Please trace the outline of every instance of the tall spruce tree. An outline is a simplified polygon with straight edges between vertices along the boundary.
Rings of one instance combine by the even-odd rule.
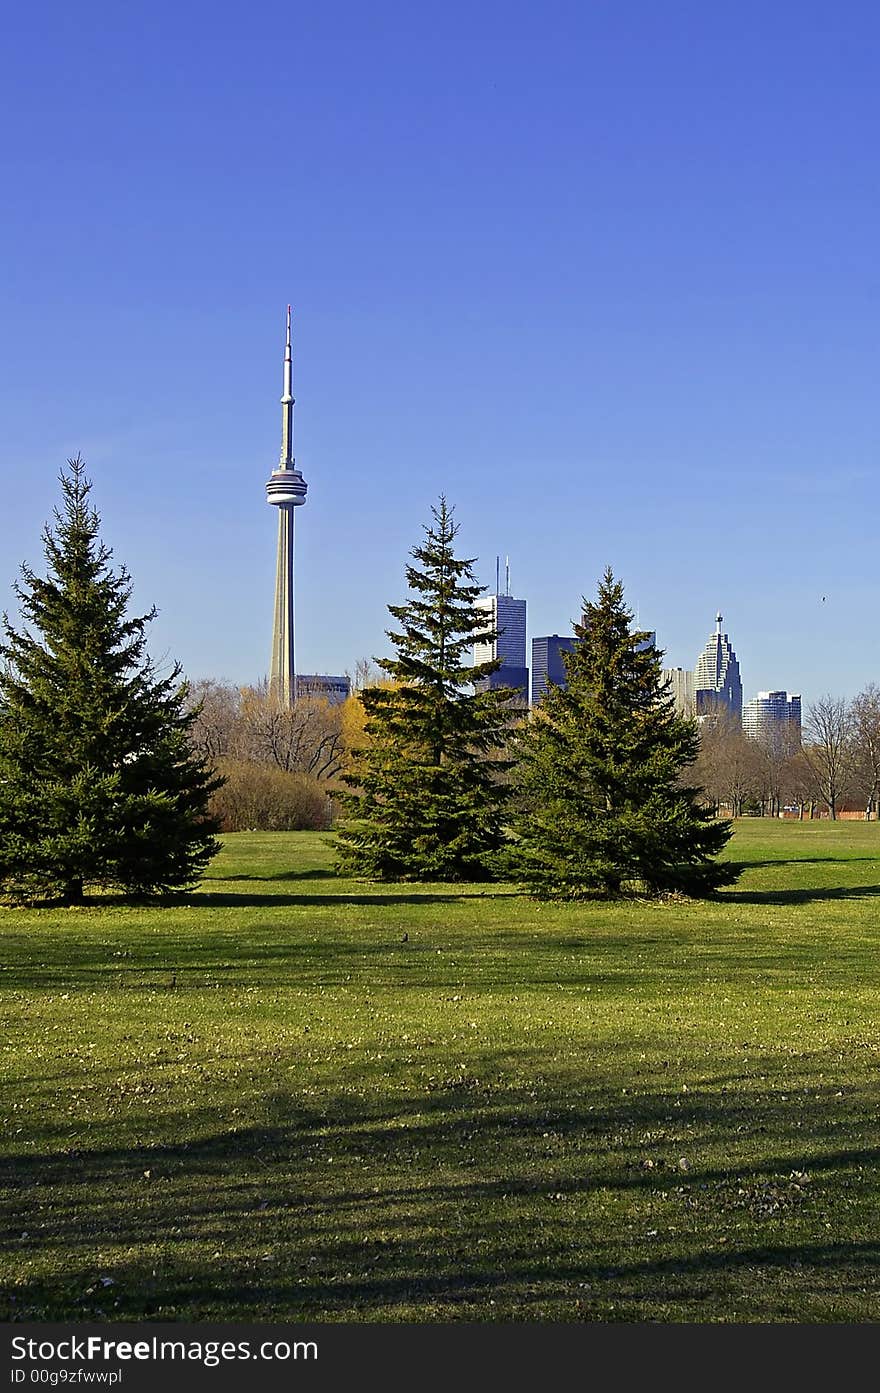
[[[566,687],[551,686],[529,725],[520,732],[519,800],[517,867],[524,880],[542,897],[575,898],[596,894],[681,892],[701,896],[736,878],[736,869],[714,860],[731,836],[731,823],[716,821],[698,801],[699,790],[682,783],[682,774],[695,759],[700,742],[696,723],[677,714],[662,681],[661,656],[648,633],[631,630],[632,614],[625,606],[623,588],[608,568],[600,584],[596,603],[584,602],[583,622],[574,626],[576,645],[565,657]]]
[[[25,626],[17,629],[4,614],[0,662],[0,893],[11,899],[58,898],[69,905],[81,902],[88,886],[114,887],[138,896],[189,887],[218,847],[207,809],[210,795],[221,783],[191,747],[190,730],[196,716],[186,710],[179,666],[160,678],[146,654],[146,629],[154,614],[128,616],[132,585],[126,569],[111,569],[111,551],[99,538],[99,518],[89,501],[91,487],[79,456],[61,473],[62,505],[42,533],[48,573],[44,579],[24,564],[15,590]]]
[[[366,714],[364,746],[357,751],[346,781],[354,791],[342,796],[348,817],[338,835],[339,865],[348,872],[374,879],[451,880],[490,878],[495,873],[505,837],[502,812],[508,795],[505,776],[510,764],[500,753],[509,735],[512,718],[509,689],[465,691],[499,668],[497,660],[475,665],[468,660],[474,643],[496,637],[476,602],[484,589],[473,580],[474,559],[456,559],[452,545],[459,529],[445,498],[441,497],[422,544],[413,548],[405,576],[412,595],[406,603],[387,607],[400,628],[387,631],[398,657],[377,661],[394,685],[367,688],[360,694]]]

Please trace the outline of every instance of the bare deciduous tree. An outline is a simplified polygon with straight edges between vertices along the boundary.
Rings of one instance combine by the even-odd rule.
[[[855,783],[865,803],[865,819],[870,820],[872,813],[880,817],[880,689],[875,683],[871,683],[852,701],[851,709],[853,769]]]
[[[774,723],[755,739],[762,774],[762,793],[761,797],[762,815],[766,812],[771,816],[778,816],[787,797],[793,761],[800,752],[801,744],[799,731],[787,723]]]
[[[198,708],[198,715],[193,728],[193,739],[196,746],[215,763],[230,756],[234,751],[239,705],[239,694],[237,689],[229,684],[210,679],[201,679],[189,684],[188,706]]]
[[[788,761],[784,773],[784,798],[797,807],[800,820],[804,818],[805,810],[809,807],[811,820],[814,813],[816,801],[816,791],[811,769],[807,763],[802,748],[799,748]]]
[[[380,684],[383,675],[373,660],[367,657],[362,657],[356,660],[354,672],[347,672],[351,683],[351,692],[358,692],[366,688]]]
[[[725,807],[735,816],[741,815],[746,804],[753,799],[760,799],[764,772],[760,750],[755,742],[745,735],[740,722],[727,711],[719,710],[703,718],[700,728],[701,749],[694,770],[694,782],[703,787],[717,809]]]
[[[852,722],[849,708],[843,699],[826,693],[809,707],[804,729],[804,758],[811,773],[818,796],[828,806],[830,819],[836,820],[839,805],[852,781]]]
[[[320,780],[333,778],[342,768],[344,751],[342,735],[341,707],[320,696],[301,697],[292,707],[286,707],[267,692],[258,688],[247,688],[242,691],[239,722],[241,736],[239,750],[242,757],[261,763],[273,765],[285,771],[309,774]]]
[[[340,772],[343,762],[342,708],[321,696],[303,696],[290,708],[285,707],[268,692],[266,685],[241,688],[207,679],[191,684],[191,704],[201,707],[195,729],[195,740],[215,763],[231,760],[278,768],[286,772],[306,774],[322,781],[332,779]]]

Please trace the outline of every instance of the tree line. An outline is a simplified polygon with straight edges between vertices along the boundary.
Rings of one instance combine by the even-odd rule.
[[[0,651],[0,895],[10,902],[57,899],[80,904],[89,888],[111,888],[136,896],[174,893],[193,886],[218,848],[218,830],[328,826],[335,808],[338,867],[347,875],[386,880],[516,879],[538,896],[572,899],[597,894],[708,894],[736,878],[737,867],[720,858],[732,830],[721,809],[741,813],[753,799],[776,812],[790,800],[824,799],[834,815],[851,787],[876,810],[878,791],[878,691],[871,686],[849,706],[827,697],[810,710],[803,750],[757,745],[719,719],[703,724],[678,714],[662,680],[660,650],[634,624],[620,582],[606,569],[594,599],[583,599],[564,687],[552,687],[535,713],[521,712],[511,691],[491,685],[499,662],[473,663],[474,644],[495,640],[474,574],[475,559],[456,556],[454,513],[442,496],[406,569],[407,599],[390,607],[392,656],[358,666],[356,693],[340,706],[310,695],[286,709],[263,685],[240,688],[209,679],[188,686],[178,665],[159,673],[146,652],[146,634],[155,612],[131,615],[131,579],[102,541],[82,462],[78,457],[61,473],[62,503],[44,532],[45,577],[23,565],[16,591],[23,623],[18,627],[4,614]]]
[[[721,710],[707,716],[700,726],[700,748],[695,767],[695,776],[716,809],[738,816],[748,812],[777,816],[787,811],[800,818],[813,817],[825,810],[834,821],[843,808],[860,810],[865,819],[877,818],[880,805],[880,688],[871,682],[851,702],[827,693],[808,706],[802,734],[784,726],[773,728],[756,738],[746,734],[738,720]]]

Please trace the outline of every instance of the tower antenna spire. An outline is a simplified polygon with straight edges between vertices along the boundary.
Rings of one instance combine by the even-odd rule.
[[[284,361],[282,407],[282,437],[279,467],[285,469],[293,469],[295,465],[293,449],[294,407],[295,401],[292,391],[292,354],[291,305],[287,305],[286,342]]]

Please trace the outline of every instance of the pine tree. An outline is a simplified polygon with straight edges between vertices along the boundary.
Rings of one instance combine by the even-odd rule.
[[[185,709],[186,690],[177,667],[159,677],[146,653],[146,630],[156,611],[129,617],[132,584],[127,570],[110,568],[112,552],[99,538],[100,520],[89,499],[91,486],[79,456],[61,473],[62,505],[42,533],[48,573],[44,579],[24,564],[15,591],[25,625],[17,630],[4,614],[0,662],[0,893],[12,899],[59,898],[69,905],[81,902],[87,886],[113,887],[138,896],[189,887],[218,847],[207,811],[209,796],[221,783],[192,749],[189,731],[197,715]]]
[[[377,660],[393,685],[368,687],[360,693],[366,714],[364,746],[355,753],[352,769],[345,779],[354,791],[342,796],[349,817],[337,837],[340,868],[367,878],[429,880],[485,879],[495,873],[505,837],[502,814],[508,793],[505,778],[509,765],[500,752],[508,737],[512,720],[509,689],[465,691],[499,668],[497,660],[475,665],[467,660],[475,643],[496,637],[476,602],[483,591],[473,576],[474,559],[456,559],[452,545],[459,529],[443,496],[421,543],[410,551],[415,564],[405,570],[411,597],[404,604],[387,607],[400,628],[387,631],[398,653],[395,659]]]
[[[577,898],[597,893],[615,894],[680,892],[701,895],[737,878],[734,867],[713,861],[731,836],[731,823],[718,821],[698,802],[699,790],[682,783],[682,774],[695,759],[700,743],[696,722],[678,715],[662,683],[661,656],[648,633],[631,630],[632,614],[625,606],[622,587],[608,568],[600,584],[596,603],[584,602],[583,621],[575,626],[576,647],[565,657],[566,687],[552,686],[519,741],[520,811],[516,855],[519,873],[541,897]]]

